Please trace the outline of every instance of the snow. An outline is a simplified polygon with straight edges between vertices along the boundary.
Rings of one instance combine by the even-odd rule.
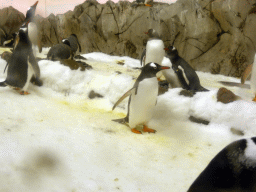
[[[255,136],[256,106],[251,100],[253,96],[251,90],[237,87],[226,87],[244,99],[228,104],[217,102],[216,96],[218,88],[223,86],[218,81],[228,81],[239,82],[239,79],[206,73],[197,72],[203,86],[211,91],[198,93],[192,98],[178,95],[182,88],[169,89],[165,94],[159,96],[153,117],[148,124],[150,128],[158,130],[156,134],[148,134],[138,135],[131,132],[129,127],[117,123],[110,120],[125,117],[127,110],[127,98],[112,112],[113,104],[128,90],[133,86],[135,79],[139,74],[141,70],[131,68],[140,67],[140,61],[127,57],[110,56],[102,53],[91,53],[82,55],[87,58],[86,62],[93,66],[93,70],[82,71],[78,70],[73,71],[57,62],[43,60],[39,62],[43,87],[38,87],[30,84],[28,90],[31,94],[25,96],[8,87],[0,87],[0,94],[1,113],[0,120],[1,127],[0,132],[0,191],[26,191],[53,192],[116,191],[161,191],[184,192],[219,151],[231,142],[240,139]],[[209,125],[193,123],[188,119],[190,115],[211,121]],[[92,89],[105,97],[102,98],[89,99],[88,95]],[[243,131],[243,136],[235,135],[230,131],[231,127]],[[4,70],[6,62],[0,58],[0,71]],[[5,80],[6,74],[0,73],[0,81]],[[49,49],[44,49],[40,56],[44,57]],[[116,63],[121,60],[125,63],[123,66]]]

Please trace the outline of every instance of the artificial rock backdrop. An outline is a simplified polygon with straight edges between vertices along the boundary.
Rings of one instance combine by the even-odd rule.
[[[161,34],[166,46],[173,44],[178,50],[179,54],[197,70],[226,75],[240,77],[246,66],[253,62],[256,49],[256,0],[178,0],[173,4],[154,3],[153,7],[147,7],[142,5],[136,6],[135,2],[121,1],[117,3],[109,1],[105,4],[100,4],[94,0],[87,0],[83,4],[76,6],[74,10],[61,15],[51,15],[46,18],[36,16],[36,21],[39,31],[39,36],[43,46],[51,46],[60,42],[62,38],[68,37],[72,33],[76,34],[81,44],[83,53],[99,51],[109,54],[126,56],[130,56],[134,58],[139,58],[144,48],[148,38],[144,33],[150,28],[154,28]],[[4,28],[5,24],[1,18],[0,28]],[[22,14],[19,18],[25,18]]]

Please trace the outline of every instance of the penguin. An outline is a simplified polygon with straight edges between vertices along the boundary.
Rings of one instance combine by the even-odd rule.
[[[227,146],[216,155],[202,172],[192,184],[188,190],[188,192],[210,192],[214,191],[229,192],[251,192],[256,191],[256,137],[251,138],[238,140],[232,143]]]
[[[13,53],[10,58],[8,62],[7,77],[5,81],[1,82],[0,81],[0,86],[4,87],[7,86],[13,87],[17,89],[22,89],[21,93],[19,94],[25,95],[29,94],[27,91],[29,83],[33,78],[34,83],[40,86],[42,85],[42,83],[39,79],[40,75],[40,70],[37,62],[33,54],[31,42],[30,41],[28,35],[27,25],[26,25],[21,28],[20,29],[17,36],[17,43],[16,47],[13,51]]]
[[[167,47],[169,48],[165,48],[166,52],[167,52],[167,56],[170,60],[171,61],[173,70],[175,71],[178,78],[181,84],[184,89],[192,91],[193,92],[208,91],[210,91],[201,86],[199,78],[196,73],[194,69],[182,58],[179,55],[177,50],[172,48],[174,47],[172,46]]]
[[[79,48],[79,52],[81,52],[81,46],[76,35],[77,34],[72,34],[66,39],[69,41],[71,49],[73,55],[75,55],[75,52],[76,54],[78,48]]]
[[[28,35],[30,40],[32,44],[32,47],[34,56],[36,56],[36,46],[38,47],[40,54],[42,51],[42,47],[40,42],[38,38],[38,31],[37,26],[34,21],[34,18],[36,9],[38,2],[37,0],[28,10],[26,13],[26,17],[24,23],[22,27],[28,23]]]
[[[63,59],[69,59],[69,58],[73,59],[73,53],[71,49],[69,40],[67,39],[63,39],[61,44],[57,44],[52,47],[51,48],[48,53],[47,55],[47,59],[50,60],[55,61]]]
[[[153,0],[136,0],[137,6],[140,4],[144,4],[145,6],[152,7],[153,5]],[[134,6],[135,6],[135,5],[134,4]]]
[[[159,64],[151,62],[147,64],[143,67],[141,72],[134,85],[133,88],[126,92],[113,106],[112,110],[114,110],[117,105],[125,98],[129,96],[127,116],[125,118],[112,120],[121,123],[128,123],[130,128],[132,128],[131,131],[138,134],[142,133],[136,129],[137,125],[143,124],[144,128],[143,129],[144,132],[155,133],[156,131],[147,127],[146,124],[152,117],[153,110],[156,104],[158,92],[158,83],[156,75],[159,71],[170,68],[165,66],[160,66]]]
[[[165,55],[164,44],[159,35],[154,29],[149,29],[148,32],[144,32],[149,36],[149,40],[147,41],[146,48],[143,52],[141,56],[141,64],[143,67],[145,63],[151,63],[149,62],[157,63],[161,65],[162,63],[162,61]],[[157,74],[157,77],[159,81],[162,74],[161,72]],[[146,62],[143,62],[144,61]]]

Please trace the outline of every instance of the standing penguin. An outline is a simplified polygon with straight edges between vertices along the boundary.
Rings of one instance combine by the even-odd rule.
[[[188,190],[188,192],[211,192],[215,191],[222,192],[256,192],[256,137],[251,137],[253,138],[239,140],[232,143],[227,146],[214,157],[208,165],[193,183]]]
[[[16,38],[17,38],[17,44],[8,62],[7,78],[4,82],[0,82],[0,86],[4,87],[7,86],[13,87],[18,89],[22,89],[23,90],[19,93],[22,94],[29,94],[27,90],[29,83],[32,78],[37,85],[41,86],[42,84],[40,80],[39,81],[40,74],[40,70],[36,60],[33,54],[31,42],[30,41],[28,35],[27,25],[24,27],[20,28],[20,29]]]
[[[141,131],[136,130],[136,126],[142,124],[144,125],[143,132],[150,132],[155,133],[155,130],[149,128],[145,125],[152,117],[153,110],[156,104],[158,92],[158,84],[156,76],[156,73],[164,69],[169,69],[169,67],[163,66],[158,65],[160,64],[153,63],[149,63],[144,66],[132,89],[125,93],[115,104],[112,109],[113,111],[117,105],[125,98],[129,96],[128,108],[128,112],[126,117],[122,119],[118,119],[113,121],[122,122],[127,122],[132,129],[132,132],[139,134],[141,134]]]
[[[154,29],[149,29],[148,32],[144,32],[150,37],[148,41],[147,40],[146,48],[143,52],[141,56],[141,65],[143,66],[147,63],[154,62],[152,63],[157,63],[161,65],[165,54],[164,48],[164,44],[159,35]],[[161,72],[157,74],[158,81],[162,74]],[[143,61],[144,59],[144,63]]]
[[[201,91],[210,91],[201,86],[199,78],[196,73],[194,69],[182,58],[178,55],[178,51],[171,46],[170,46],[164,50],[168,51],[167,52],[167,56],[170,60],[171,61],[173,70],[175,71],[178,78],[183,88],[194,92]]]
[[[63,39],[61,44],[57,44],[52,47],[51,48],[48,53],[47,55],[47,59],[50,60],[55,61],[63,59],[69,59],[69,58],[73,59],[73,53],[71,49],[69,40],[67,39]]]
[[[136,0],[136,3],[139,4],[141,3],[145,5],[145,6],[152,7],[153,5],[153,0]]]
[[[79,52],[81,52],[81,46],[76,35],[74,34],[72,34],[67,38],[70,44],[71,50],[73,55],[75,55],[78,48],[79,48]]]

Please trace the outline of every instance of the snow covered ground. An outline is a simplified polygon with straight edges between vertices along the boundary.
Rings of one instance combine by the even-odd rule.
[[[130,67],[139,67],[139,61],[128,57],[115,57],[100,53],[92,53],[82,55],[87,58],[87,63],[93,66],[93,70],[82,71],[78,70],[73,71],[57,62],[53,62],[45,60],[40,61],[41,75],[44,84],[41,88],[30,84],[29,89],[30,94],[25,96],[8,87],[0,88],[0,102],[1,106],[0,119],[0,191],[13,192],[37,192],[94,192],[98,191],[151,192],[160,191],[185,192],[200,173],[217,153],[228,144],[235,140],[255,136],[256,103],[250,102],[253,96],[250,90],[236,87],[226,87],[244,99],[228,104],[217,102],[216,95],[218,88],[223,86],[218,81],[227,81],[240,82],[239,79],[206,73],[198,72],[202,85],[211,91],[196,94],[193,98],[179,96],[180,88],[172,89],[158,97],[158,101],[153,118],[149,123],[149,127],[157,130],[157,134],[150,134],[146,133],[139,135],[132,133],[128,127],[110,120],[125,117],[127,109],[127,99],[123,102],[113,111],[111,109],[113,105],[133,84],[140,71]],[[210,120],[210,125],[205,125],[193,123],[188,119],[190,115]],[[4,81],[6,76],[3,72],[6,62],[0,58],[0,81]],[[88,95],[91,90],[103,95],[103,98],[88,99]],[[232,133],[231,128],[243,131],[244,136],[239,136]],[[125,65],[121,66],[115,62],[124,60]],[[44,53],[39,56],[44,57],[48,49],[44,49]],[[164,64],[168,64],[168,60],[164,60]]]

